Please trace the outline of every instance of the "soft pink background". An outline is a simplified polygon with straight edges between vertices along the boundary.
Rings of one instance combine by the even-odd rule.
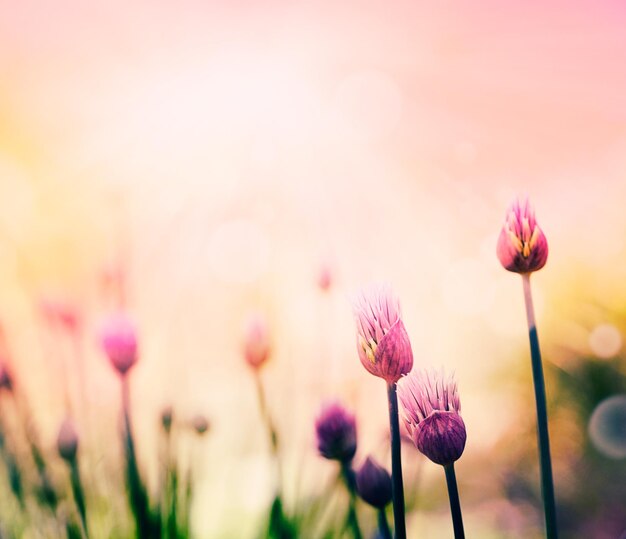
[[[265,374],[289,451],[289,494],[316,488],[317,475],[329,472],[312,449],[312,420],[322,399],[337,395],[359,411],[362,454],[376,449],[385,426],[384,388],[361,368],[356,354],[349,296],[369,280],[389,280],[399,294],[418,365],[445,365],[457,372],[469,435],[468,456],[490,448],[519,404],[506,399],[507,388],[493,384],[526,353],[520,279],[500,269],[493,250],[507,204],[515,194],[530,194],[551,247],[548,265],[535,279],[540,329],[548,342],[587,351],[590,330],[607,320],[607,310],[626,301],[626,212],[626,9],[622,2],[181,2],[2,2],[0,11],[0,309],[17,373],[37,401],[37,413],[49,445],[64,414],[61,388],[73,369],[70,358],[64,372],[39,321],[38,301],[46,295],[75,303],[84,317],[89,401],[103,417],[100,436],[114,436],[117,395],[114,378],[94,344],[99,321],[111,306],[100,290],[103,268],[120,265],[129,272],[128,307],[141,328],[143,359],[133,375],[135,412],[147,460],[159,410],[172,401],[182,417],[201,411],[211,417],[214,426],[206,453],[197,526],[207,536],[234,525],[252,530],[269,497],[264,433],[257,416],[253,384],[241,357],[240,331],[249,310],[265,311],[274,330],[275,355]],[[314,286],[318,270],[331,267],[334,285],[326,295]],[[411,529],[437,536],[435,525],[417,515]],[[230,518],[244,506],[248,520]]]

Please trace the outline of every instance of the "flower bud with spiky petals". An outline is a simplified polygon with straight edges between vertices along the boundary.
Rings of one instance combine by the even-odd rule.
[[[418,450],[435,463],[446,466],[458,460],[464,451],[466,440],[466,427],[460,415],[460,402],[456,383],[452,376],[446,377],[441,373],[432,371],[412,373],[401,381],[398,388],[398,395],[404,409],[405,420],[413,441]]]
[[[548,246],[547,239],[537,223],[534,210],[528,200],[521,202],[517,199],[510,207],[507,213],[505,222],[499,236],[497,244],[497,255],[503,267],[509,271],[522,274],[537,271],[545,265],[548,255]]]
[[[401,317],[399,301],[387,285],[369,287],[361,292],[354,303],[354,312],[357,329],[357,348],[361,362],[368,372],[385,380],[389,383],[395,383],[404,375],[411,371],[413,364],[413,355],[409,338]]]

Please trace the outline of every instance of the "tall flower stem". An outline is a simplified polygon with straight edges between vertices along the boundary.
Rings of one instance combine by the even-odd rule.
[[[260,412],[263,420],[266,426],[271,447],[271,452],[274,460],[276,485],[275,496],[270,511],[268,537],[276,537],[288,539],[294,536],[289,522],[284,512],[282,502],[282,474],[280,462],[280,458],[279,443],[277,431],[268,409],[265,392],[258,369],[256,369],[254,375]]]
[[[456,478],[454,463],[444,466],[445,473],[448,491],[453,524],[455,539],[464,539],[465,537],[460,503]]]
[[[380,535],[382,539],[392,539],[392,536],[387,519],[385,509],[381,507],[378,511],[378,527]]]
[[[78,462],[76,458],[73,458],[70,463],[70,472],[71,486],[81,521],[82,527],[84,532],[85,538],[89,537],[86,512],[86,507],[84,491],[81,480]]]
[[[267,429],[268,435],[270,442],[272,455],[275,461],[276,471],[277,490],[280,492],[282,484],[280,462],[278,434],[268,409],[265,392],[259,371],[257,369],[254,374],[255,381],[260,412]]]
[[[344,481],[349,492],[350,499],[349,500],[349,505],[347,521],[347,525],[351,528],[354,538],[355,539],[361,539],[362,535],[360,529],[356,512],[356,487],[354,473],[351,467],[350,463],[342,463],[341,468],[341,473]]]
[[[550,450],[547,411],[545,387],[541,355],[536,326],[529,273],[523,273],[522,277],[529,335],[532,369],[537,415],[537,426],[541,479],[541,485],[545,517],[547,539],[556,539],[558,535],[556,519],[556,510]]]
[[[387,384],[388,396],[391,440],[392,474],[393,511],[394,515],[395,535],[397,539],[406,539],[405,515],[403,483],[401,461],[401,443],[398,413],[397,387],[395,382]]]
[[[150,510],[148,495],[142,482],[138,466],[136,452],[132,432],[130,414],[130,390],[127,376],[121,376],[123,425],[123,433],[126,467],[126,476],[130,506],[135,519],[136,528],[135,532],[138,539],[149,539],[160,535],[159,523],[153,520]]]

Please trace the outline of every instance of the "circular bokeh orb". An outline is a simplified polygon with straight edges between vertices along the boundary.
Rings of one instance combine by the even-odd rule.
[[[620,394],[606,399],[597,405],[590,419],[588,429],[591,440],[596,449],[601,453],[609,458],[618,459],[626,458],[626,394]]]
[[[594,354],[599,357],[606,359],[614,357],[618,354],[622,346],[622,338],[620,332],[615,326],[608,324],[600,324],[593,329],[589,336],[589,345]]]

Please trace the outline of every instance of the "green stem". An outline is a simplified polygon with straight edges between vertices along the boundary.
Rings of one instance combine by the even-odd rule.
[[[260,412],[267,429],[272,454],[275,468],[275,498],[270,510],[269,537],[289,538],[293,535],[290,523],[284,512],[282,502],[282,472],[280,462],[280,456],[278,434],[268,409],[265,393],[259,370],[255,370],[254,375]]]
[[[444,466],[452,517],[455,539],[464,539],[465,537],[460,503],[456,478],[454,467],[454,463]]]
[[[383,508],[378,508],[378,525],[380,536],[384,539],[392,539],[392,536],[387,519],[385,509]]]
[[[556,516],[556,509],[550,450],[547,410],[545,386],[541,355],[538,338],[530,282],[530,274],[523,274],[522,277],[529,335],[532,369],[537,415],[537,429],[541,478],[541,488],[545,515],[546,535],[548,539],[556,539],[558,536]]]
[[[347,520],[346,524],[351,528],[354,538],[355,539],[361,539],[362,537],[361,531],[358,522],[356,511],[356,490],[354,472],[351,467],[350,463],[342,463],[341,466],[342,477],[349,492],[349,504]]]
[[[129,386],[127,376],[122,376],[121,380],[122,392],[123,426],[123,434],[126,463],[126,476],[130,506],[135,518],[136,530],[136,537],[140,539],[149,539],[160,536],[160,522],[153,518],[150,509],[148,496],[139,471],[131,425],[130,414],[130,403]]]
[[[402,472],[401,459],[401,444],[398,413],[398,408],[397,391],[396,383],[388,383],[387,388],[388,392],[389,412],[391,440],[392,474],[393,509],[394,517],[395,533],[397,539],[406,539],[404,496]]]
[[[278,440],[277,433],[270,416],[266,399],[265,392],[259,372],[255,370],[255,380],[260,411],[267,428],[273,454],[277,456],[278,450]]]
[[[76,504],[81,520],[85,537],[88,538],[89,536],[87,523],[85,498],[79,471],[78,462],[76,458],[73,458],[70,463],[70,471],[71,485]]]

